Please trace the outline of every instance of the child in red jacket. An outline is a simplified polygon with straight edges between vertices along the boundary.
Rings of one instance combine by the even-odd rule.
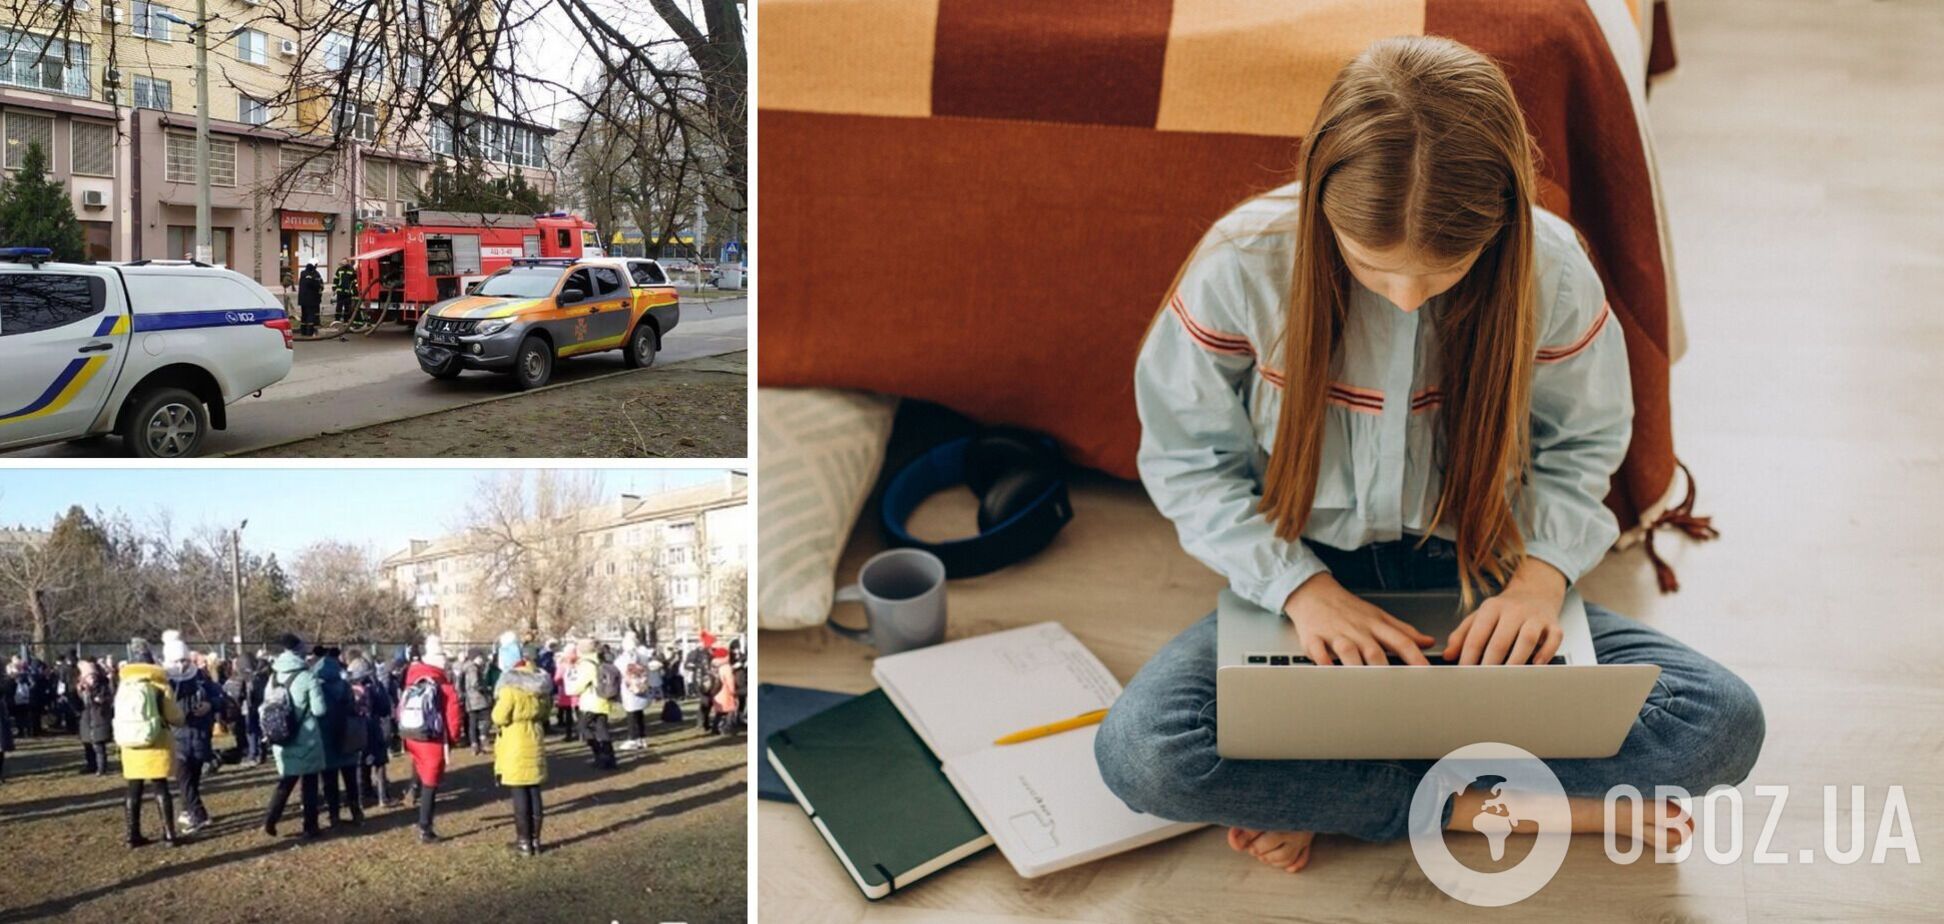
[[[418,826],[421,842],[432,843],[439,839],[433,828],[436,795],[446,767],[447,746],[460,743],[460,703],[457,691],[446,669],[447,661],[440,637],[430,634],[426,638],[422,657],[407,669],[404,680],[405,692],[400,698],[401,724],[403,728],[403,711],[414,698],[413,688],[422,682],[436,688],[436,707],[442,723],[440,740],[405,739],[404,746],[411,758],[415,770],[412,791],[418,814]]]

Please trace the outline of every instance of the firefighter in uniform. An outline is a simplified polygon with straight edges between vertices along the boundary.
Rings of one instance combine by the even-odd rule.
[[[315,263],[306,263],[299,276],[298,285],[298,296],[301,318],[300,336],[315,336],[321,307],[323,287],[323,279]]]
[[[351,314],[353,302],[357,292],[357,273],[351,260],[347,257],[339,264],[334,277],[334,289],[336,297],[335,310],[335,320],[340,323],[345,322]]]

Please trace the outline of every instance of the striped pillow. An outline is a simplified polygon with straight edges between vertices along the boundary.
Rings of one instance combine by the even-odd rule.
[[[823,624],[831,609],[836,564],[882,465],[898,399],[864,392],[823,389],[760,388],[758,411],[759,626],[765,629],[799,629]]]

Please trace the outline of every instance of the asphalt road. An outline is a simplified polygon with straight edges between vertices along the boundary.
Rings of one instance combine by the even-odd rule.
[[[514,389],[506,377],[471,371],[453,380],[439,381],[421,371],[413,355],[410,327],[385,327],[369,336],[350,335],[346,341],[298,342],[292,374],[257,397],[248,397],[228,408],[228,429],[211,433],[203,454],[238,452],[344,429],[375,424],[462,405]],[[667,335],[656,364],[747,350],[747,299],[738,298],[705,303],[685,301],[679,325]],[[559,361],[554,374],[555,383],[566,383],[627,368],[619,350]],[[119,439],[111,439],[95,444],[58,444],[16,452],[8,457],[76,458],[123,455]]]

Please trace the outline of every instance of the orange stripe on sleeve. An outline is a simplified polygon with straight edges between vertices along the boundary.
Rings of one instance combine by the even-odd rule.
[[[1538,350],[1535,361],[1545,364],[1550,364],[1560,362],[1582,352],[1591,345],[1604,328],[1612,312],[1608,303],[1603,302],[1601,309],[1586,331],[1572,343],[1564,347]]]

